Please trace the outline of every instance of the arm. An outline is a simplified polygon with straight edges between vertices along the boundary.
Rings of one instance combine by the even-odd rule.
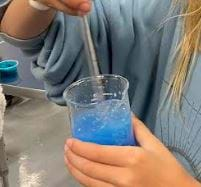
[[[68,1],[65,2],[67,3],[61,3],[60,1],[56,0],[47,0],[45,1],[47,5],[53,7],[46,11],[41,11],[31,7],[28,0],[12,0],[12,1],[8,7],[1,22],[1,31],[5,33],[10,36],[20,39],[27,39],[32,38],[39,35],[45,30],[47,29],[50,24],[51,24],[56,13],[56,9],[72,15],[76,15],[78,11],[78,9],[84,11],[89,11],[90,7],[86,5],[86,0]],[[85,2],[84,4],[81,2]],[[75,9],[77,6],[77,10]]]
[[[40,11],[33,8],[29,5],[28,0],[13,0],[8,7],[2,20],[1,25],[1,31],[9,35],[10,36],[17,38],[24,39],[32,38],[40,34],[45,30],[46,30],[52,21],[55,15],[55,11],[52,9],[47,10],[49,11]]]

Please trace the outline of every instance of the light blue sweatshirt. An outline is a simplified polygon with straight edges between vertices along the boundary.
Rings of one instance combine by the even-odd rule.
[[[192,75],[188,85],[182,96],[181,114],[176,112],[166,100],[161,110],[159,109],[164,98],[174,66],[173,56],[180,39],[181,19],[172,19],[162,26],[161,30],[157,30],[167,17],[170,7],[170,0],[94,0],[94,7],[89,19],[92,33],[102,73],[110,73],[119,74],[127,78],[130,83],[129,95],[131,104],[132,111],[142,119],[154,133],[194,177],[201,181],[201,88],[200,84],[201,80],[201,60],[199,57],[197,63],[191,70]],[[74,81],[83,77],[88,76],[88,69],[86,61],[82,38],[80,32],[80,22],[78,18],[65,15],[62,13],[58,13],[49,30],[42,34],[36,38],[24,41],[12,38],[1,33],[3,38],[13,44],[22,48],[27,54],[31,55],[38,54],[38,58],[32,64],[32,73],[39,79],[44,80],[47,97],[51,100],[61,105],[65,104],[62,94],[65,88]],[[177,15],[176,10],[172,13]]]

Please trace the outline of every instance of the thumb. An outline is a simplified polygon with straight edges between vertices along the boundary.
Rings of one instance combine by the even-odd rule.
[[[138,118],[134,116],[132,119],[133,124],[134,128],[135,136],[138,142],[142,148],[144,148],[148,150],[152,150],[157,148],[158,147],[162,145],[158,139],[151,133],[149,129],[145,126],[143,122],[138,119]]]

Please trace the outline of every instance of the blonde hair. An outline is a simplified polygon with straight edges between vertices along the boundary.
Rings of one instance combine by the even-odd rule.
[[[171,78],[169,90],[171,90],[171,96],[174,100],[177,105],[179,105],[181,101],[183,91],[187,82],[187,77],[189,77],[189,71],[191,67],[195,64],[197,59],[196,58],[198,53],[201,48],[201,41],[200,43],[201,37],[201,0],[187,0],[184,4],[184,0],[174,0],[175,5],[180,4],[178,3],[182,4],[182,14],[179,16],[183,17],[183,24],[181,41],[178,47],[177,48],[176,60],[176,64],[174,68],[174,71]]]

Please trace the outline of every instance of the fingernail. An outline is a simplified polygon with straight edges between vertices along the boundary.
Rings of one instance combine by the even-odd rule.
[[[67,141],[67,145],[70,149],[71,148],[73,141],[72,139],[68,139]]]
[[[65,152],[69,151],[68,150],[68,146],[66,144],[64,148]]]
[[[91,5],[87,2],[85,2],[81,4],[78,9],[82,12],[86,12],[85,13],[89,11],[90,11],[90,9]]]

